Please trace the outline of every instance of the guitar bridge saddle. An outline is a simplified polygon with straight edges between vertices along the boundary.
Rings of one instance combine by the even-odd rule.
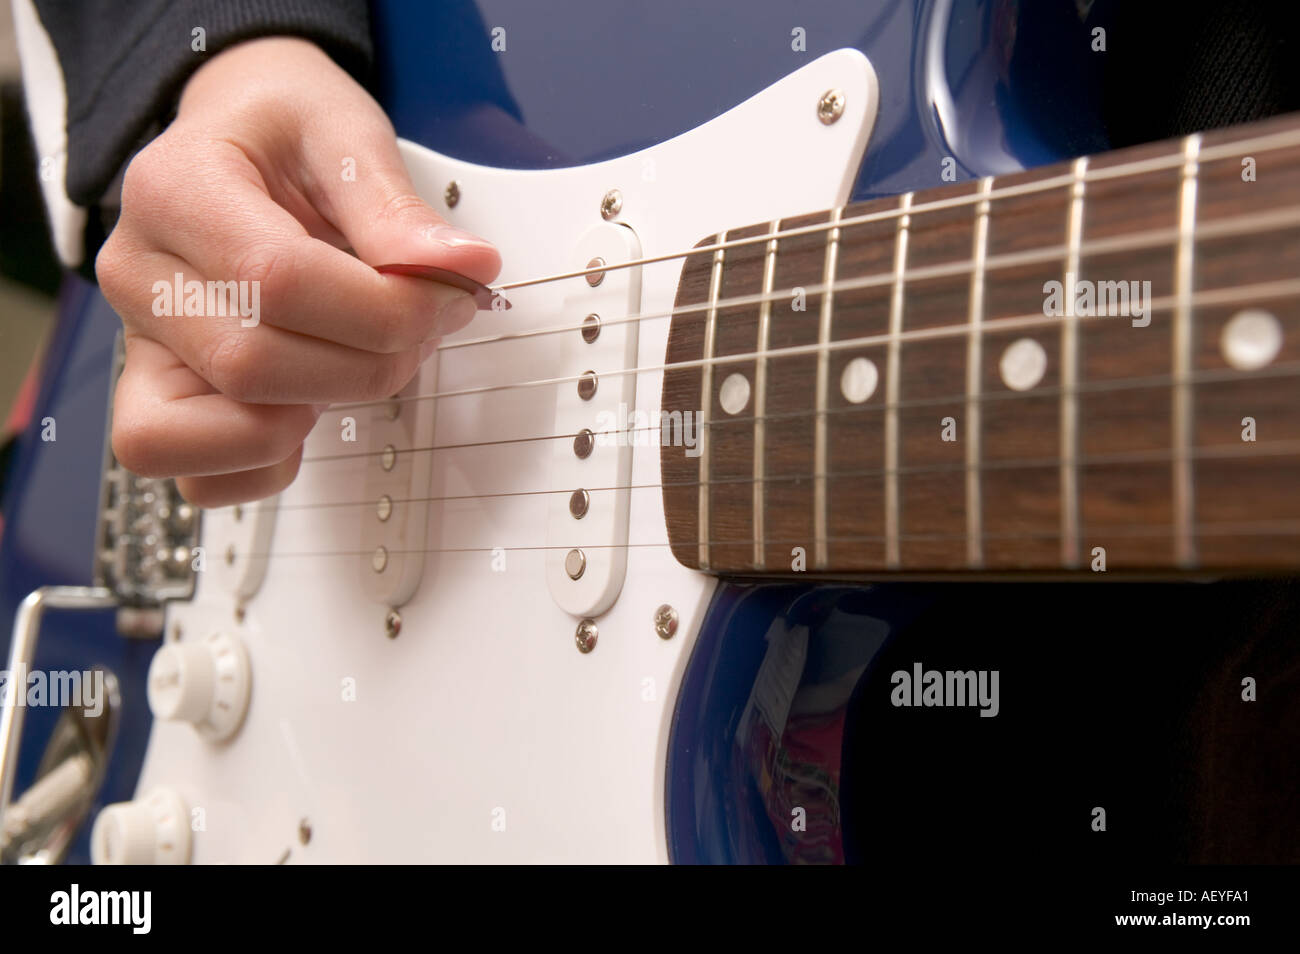
[[[128,635],[156,635],[161,627],[161,613],[153,612],[169,600],[187,600],[193,597],[197,569],[201,563],[197,546],[200,522],[199,510],[183,500],[174,480],[139,477],[124,468],[112,452],[111,439],[106,436],[102,469],[92,577],[96,586],[113,593],[120,605],[119,628]],[[111,434],[112,398],[125,359],[121,333],[117,337],[108,400],[108,427],[105,434]]]

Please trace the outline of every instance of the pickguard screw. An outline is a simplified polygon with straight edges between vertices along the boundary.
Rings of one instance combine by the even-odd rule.
[[[612,189],[605,194],[601,203],[601,214],[604,220],[609,221],[618,215],[622,208],[622,196],[620,191],[616,189]]]
[[[663,604],[656,609],[654,619],[654,625],[656,633],[660,638],[666,640],[672,638],[677,631],[679,618],[677,612],[671,605]]]
[[[583,321],[581,332],[584,341],[588,343],[594,343],[600,335],[600,320],[597,314],[593,313],[587,315]]]
[[[578,625],[575,636],[575,640],[578,650],[585,654],[590,653],[595,647],[598,636],[598,630],[593,620],[588,618],[581,621]]]
[[[444,199],[448,208],[453,208],[458,204],[460,197],[460,188],[458,183],[454,180],[447,185],[444,194]]]
[[[586,280],[590,287],[595,287],[601,284],[605,277],[604,272],[595,272],[586,275]],[[586,267],[588,269],[602,268],[607,264],[602,257],[595,257],[589,261]]]
[[[575,455],[580,459],[584,459],[590,456],[594,447],[594,433],[589,429],[583,428],[575,437],[573,446]]]
[[[584,401],[589,400],[594,396],[597,390],[598,379],[594,371],[588,370],[579,378],[577,389],[579,397]]]
[[[823,94],[818,103],[817,110],[818,117],[823,124],[828,125],[835,123],[843,114],[846,103],[845,94],[838,88],[829,90]]]
[[[381,545],[374,550],[371,556],[371,560],[372,570],[377,573],[382,573],[386,568],[388,561],[388,554],[386,548]]]
[[[310,842],[312,835],[312,829],[308,820],[301,819],[298,829],[298,834],[299,840],[302,845],[306,845]]]
[[[402,626],[402,619],[399,613],[395,610],[391,610],[386,614],[385,621],[385,627],[386,635],[391,639],[396,638],[400,633]]]

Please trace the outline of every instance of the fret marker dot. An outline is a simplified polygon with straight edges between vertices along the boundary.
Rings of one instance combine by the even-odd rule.
[[[1235,369],[1245,371],[1257,370],[1270,364],[1281,350],[1283,334],[1280,323],[1274,315],[1261,309],[1246,309],[1235,314],[1224,326],[1221,337],[1220,345],[1224,360]]]
[[[723,382],[719,394],[719,401],[724,411],[731,415],[737,414],[745,408],[749,400],[750,394],[750,385],[746,377],[739,373],[732,373]]]
[[[846,364],[841,377],[841,388],[844,398],[851,403],[862,403],[872,396],[878,384],[878,370],[873,362],[863,357],[857,357]]]
[[[1031,338],[1021,338],[1009,345],[1003,353],[999,365],[1000,375],[1005,385],[1012,390],[1023,391],[1031,389],[1041,382],[1047,368],[1047,356],[1042,344]]]

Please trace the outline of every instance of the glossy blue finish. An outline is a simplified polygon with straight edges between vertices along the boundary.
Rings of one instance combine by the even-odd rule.
[[[1087,87],[1071,64],[1061,71],[1034,58],[1064,31],[1082,29],[1070,0],[1037,4],[1032,15],[1016,0],[827,0],[797,6],[782,2],[667,0],[646,4],[613,4],[605,0],[571,0],[560,6],[515,0],[376,1],[373,5],[379,95],[401,136],[470,161],[500,166],[544,168],[596,161],[651,145],[704,123],[825,52],[855,45],[871,59],[880,81],[880,112],[853,195],[862,198],[937,186],[945,157],[953,157],[959,178],[1007,171],[1104,147],[1083,108],[1064,121],[1053,101],[1087,102]],[[88,583],[112,338],[118,322],[94,288],[70,279],[34,418],[56,417],[59,441],[42,444],[35,422],[22,439],[10,473],[0,554],[0,645],[8,646],[8,623],[23,595],[42,584]],[[673,854],[680,860],[781,860],[782,846],[753,830],[737,834],[716,807],[733,784],[753,798],[740,766],[728,766],[719,727],[728,725],[750,689],[771,619],[818,620],[813,652],[842,644],[843,610],[861,595],[852,587],[727,588],[720,591],[687,678],[678,718],[670,777],[685,784],[670,791]],[[142,760],[150,722],[142,685],[153,644],[125,641],[113,631],[110,613],[48,616],[36,664],[45,669],[77,669],[102,661],[120,678],[127,705],[115,761],[101,803],[131,796]],[[17,790],[28,785],[55,714],[31,710]],[[891,597],[886,590],[871,593],[870,626],[889,627]],[[492,30],[504,29],[505,50],[492,51]],[[805,51],[791,49],[794,29],[804,30]],[[87,860],[84,830],[71,858]],[[1016,83],[1028,70],[1032,83]]]
[[[78,278],[69,277],[62,292],[59,319],[49,347],[45,375],[31,424],[21,438],[11,465],[3,507],[6,522],[0,542],[0,644],[7,660],[10,627],[19,603],[31,591],[43,585],[90,585],[113,340],[121,322],[94,287]],[[124,639],[116,633],[112,611],[70,612],[50,611],[45,615],[34,668],[43,671],[82,671],[99,665],[116,674],[125,703],[108,774],[91,815],[103,804],[131,798],[142,765],[151,719],[145,699],[145,679],[155,643]],[[28,707],[15,789],[19,794],[31,784],[46,743],[61,711],[52,707]],[[84,826],[67,857],[71,863],[89,863],[88,826]],[[41,441],[41,420],[47,416],[56,420],[56,441]]]
[[[676,136],[724,112],[822,54],[851,45],[864,51],[880,77],[880,115],[854,192],[857,199],[940,185],[941,159],[952,155],[961,178],[1004,172],[1057,159],[1060,153],[1044,142],[1045,118],[1032,125],[1026,121],[1038,100],[1019,95],[1011,82],[1015,51],[1039,45],[1036,37],[1016,33],[1021,5],[1005,0],[826,0],[796,7],[780,2],[665,0],[651,4],[611,4],[602,0],[574,0],[563,7],[497,0],[420,4],[386,1],[374,5],[380,93],[400,135],[442,152],[486,165],[537,168],[587,163],[633,151]],[[491,52],[492,30],[504,29],[505,51]],[[792,50],[794,28],[805,30],[806,51]],[[1084,125],[1083,111],[1069,117],[1077,132]],[[1100,147],[1094,136],[1078,143]]]
[[[679,692],[668,761],[666,803],[671,858],[678,863],[735,863],[840,862],[844,860],[838,809],[840,747],[851,694],[863,671],[896,628],[904,625],[929,594],[915,588],[821,585],[722,583],[713,600]],[[809,830],[796,836],[791,832],[789,811],[797,805],[807,813]],[[764,721],[781,724],[765,732]]]

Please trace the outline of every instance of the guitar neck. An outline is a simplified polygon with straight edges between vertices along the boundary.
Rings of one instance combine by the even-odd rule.
[[[693,568],[734,573],[1127,570],[1276,570],[1300,565],[1300,120],[1286,118],[732,230],[702,241],[684,264],[671,327],[664,384],[663,495],[670,542],[679,561]],[[676,412],[701,425],[694,448],[677,439]]]

